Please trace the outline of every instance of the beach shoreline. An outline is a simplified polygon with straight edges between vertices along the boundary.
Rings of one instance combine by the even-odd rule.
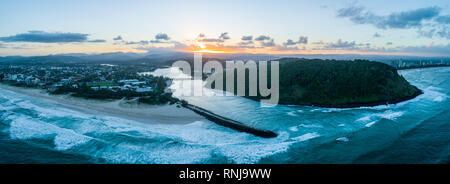
[[[88,99],[69,96],[71,95],[51,95],[42,89],[38,89],[18,87],[0,83],[0,89],[9,91],[41,99],[58,105],[62,107],[81,112],[94,115],[103,115],[116,117],[135,121],[146,124],[188,124],[197,121],[207,120],[205,118],[190,110],[182,107],[178,107],[175,105],[151,105],[139,103],[133,100],[102,100]]]

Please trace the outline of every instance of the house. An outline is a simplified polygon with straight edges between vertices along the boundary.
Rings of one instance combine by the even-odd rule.
[[[146,82],[144,81],[139,81],[135,82],[131,82],[130,84],[132,85],[135,86],[146,84]]]
[[[11,76],[11,80],[16,80],[16,81],[24,78],[24,75],[22,74],[15,74]]]
[[[119,80],[118,83],[132,84],[130,83],[134,82],[139,82],[139,80],[135,79],[130,79],[128,80]]]
[[[153,88],[149,87],[138,87],[137,89],[136,87],[136,92],[140,93],[147,92],[152,92],[153,90]]]
[[[66,85],[67,84],[71,83],[73,80],[72,78],[69,78],[65,79],[61,79],[61,82]]]
[[[25,83],[28,85],[34,85],[39,83],[40,81],[41,80],[35,77],[29,76],[25,79]]]

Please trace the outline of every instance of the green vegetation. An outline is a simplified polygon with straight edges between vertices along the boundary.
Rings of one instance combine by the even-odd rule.
[[[159,94],[157,93],[151,93],[147,95],[147,96],[139,98],[137,102],[144,103],[151,105],[160,105],[169,103],[171,105],[177,103],[179,100],[176,98],[172,97],[172,94],[170,93]]]
[[[141,92],[141,93],[131,90],[120,90],[114,91],[106,88],[104,89],[93,90],[91,87],[93,85],[88,85],[84,82],[80,87],[75,88],[69,85],[59,87],[49,92],[51,94],[57,95],[62,94],[70,94],[71,96],[84,98],[91,99],[108,100],[121,99],[123,98],[128,99],[137,98],[139,103],[144,103],[152,105],[156,105],[173,104],[179,101],[175,98],[174,98],[171,93],[164,92],[164,90],[167,86],[166,82],[167,78],[161,77],[154,77],[152,82],[156,85],[155,90],[148,92]],[[100,87],[99,85],[94,87]]]
[[[106,86],[107,87],[116,85],[113,83],[97,83],[95,84],[87,84],[88,87],[99,87]]]
[[[280,60],[280,95],[279,104],[308,105],[326,107],[337,107],[339,108],[348,107],[371,106],[390,103],[396,103],[413,98],[422,93],[418,88],[409,84],[403,77],[398,74],[396,69],[386,64],[364,60],[346,61],[331,60],[286,58]],[[262,99],[261,95],[255,96],[248,96],[248,72],[246,75],[246,97],[256,100]]]

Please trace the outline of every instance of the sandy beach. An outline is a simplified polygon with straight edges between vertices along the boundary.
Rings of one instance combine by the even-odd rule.
[[[51,103],[54,103],[63,107],[89,114],[112,116],[137,121],[143,123],[153,123],[176,124],[186,124],[201,120],[206,120],[206,119],[188,109],[176,107],[176,105],[162,105],[160,106],[143,104],[139,104],[132,100],[113,100],[109,101],[88,99],[73,97],[69,95],[50,95],[44,90],[11,86],[3,84],[0,84],[0,89],[7,90],[26,95],[43,99]]]

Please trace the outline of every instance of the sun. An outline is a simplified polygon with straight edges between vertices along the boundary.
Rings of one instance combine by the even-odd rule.
[[[201,50],[194,51],[192,52],[203,53],[226,53],[223,51],[218,51],[212,50],[205,49]]]
[[[206,45],[204,44],[206,43],[198,42],[197,43],[197,44],[200,49],[199,50],[195,50],[191,52],[204,53],[226,53],[223,51],[208,49]]]
[[[205,49],[206,47],[204,43],[200,42],[197,43],[200,48]]]

